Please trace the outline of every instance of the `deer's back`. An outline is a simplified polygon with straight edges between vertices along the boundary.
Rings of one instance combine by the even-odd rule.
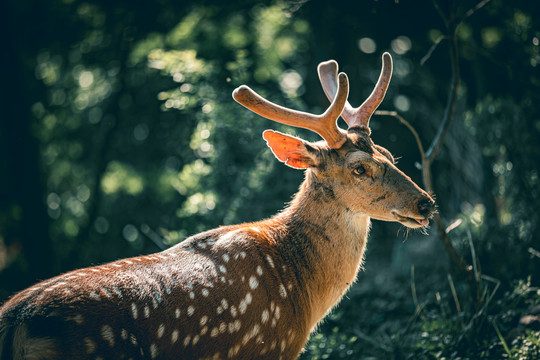
[[[153,255],[126,259],[103,265],[71,272],[43,282],[16,295],[0,309],[0,347],[6,359],[11,352],[15,358],[53,358],[123,358],[144,359],[210,356],[217,359],[269,357],[295,358],[309,335],[298,316],[304,311],[292,291],[298,284],[295,276],[282,262],[278,254],[256,234],[258,229],[242,229],[234,230],[222,228],[197,235],[170,249]]]

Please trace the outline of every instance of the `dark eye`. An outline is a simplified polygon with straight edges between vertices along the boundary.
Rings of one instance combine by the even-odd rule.
[[[367,172],[366,171],[365,167],[361,165],[361,166],[356,167],[353,171],[355,175],[363,175]]]

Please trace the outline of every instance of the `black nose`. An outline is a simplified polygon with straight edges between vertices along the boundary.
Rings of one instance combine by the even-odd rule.
[[[431,213],[434,208],[435,203],[432,199],[426,198],[419,201],[418,206],[419,213],[423,216],[427,216]]]

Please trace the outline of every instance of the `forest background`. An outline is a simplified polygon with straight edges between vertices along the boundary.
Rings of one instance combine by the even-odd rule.
[[[198,232],[218,226],[266,218],[282,209],[301,183],[303,174],[276,161],[260,136],[267,127],[316,141],[318,135],[270,122],[244,109],[231,98],[232,89],[244,83],[278,104],[319,114],[328,104],[317,79],[316,68],[319,62],[335,58],[351,80],[349,101],[356,107],[369,95],[378,76],[382,52],[389,51],[394,57],[394,75],[381,110],[395,111],[398,116],[376,115],[371,122],[374,140],[400,158],[398,166],[420,185],[424,183],[427,168],[437,200],[440,222],[425,234],[406,231],[400,224],[373,222],[364,269],[351,291],[312,338],[301,358],[401,359],[464,358],[538,358],[540,354],[540,240],[540,188],[538,158],[540,139],[540,5],[530,0],[436,1],[176,1],[130,2],[95,0],[6,0],[2,2],[3,74],[0,120],[0,302],[36,281],[76,268],[160,250]],[[427,149],[444,127],[440,150],[429,164],[423,160],[418,141]]]

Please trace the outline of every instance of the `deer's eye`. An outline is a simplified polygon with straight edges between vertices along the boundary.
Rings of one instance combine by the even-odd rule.
[[[358,176],[364,175],[366,172],[366,170],[364,166],[360,165],[361,166],[356,167],[353,171],[354,174]]]

